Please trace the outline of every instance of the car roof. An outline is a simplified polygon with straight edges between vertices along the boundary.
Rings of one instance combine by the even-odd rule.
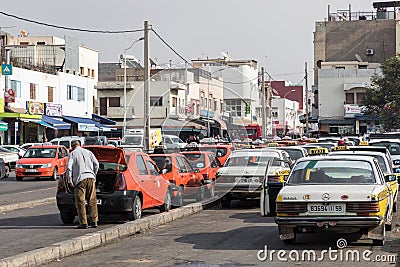
[[[28,149],[33,148],[55,148],[64,147],[65,149],[65,146],[61,145],[34,145],[32,146]]]
[[[317,161],[328,160],[347,160],[351,161],[360,160],[366,161],[373,162],[375,158],[372,156],[361,156],[355,157],[352,155],[347,156],[345,155],[332,155],[330,156],[312,156],[301,158],[297,160],[297,163],[304,161],[319,160]]]
[[[387,153],[376,151],[367,151],[349,150],[346,150],[342,151],[333,151],[328,154],[330,155],[343,154],[352,155],[356,155],[360,154],[369,155],[376,156],[374,155],[384,156],[385,158],[386,154]]]
[[[375,143],[384,142],[388,142],[399,143],[400,141],[400,139],[373,139],[367,142],[370,143]]]

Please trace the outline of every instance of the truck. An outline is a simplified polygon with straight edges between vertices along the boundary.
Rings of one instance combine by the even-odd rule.
[[[136,147],[141,148],[143,149],[144,145],[144,133],[143,129],[127,129],[123,138],[122,139],[122,146],[132,146]],[[162,137],[161,128],[151,128],[150,131],[150,149],[152,150],[161,143],[162,139]]]
[[[253,140],[254,141],[262,138],[262,135],[261,126],[257,124],[250,124],[248,125],[243,127],[240,132],[239,135],[241,139],[249,138]]]

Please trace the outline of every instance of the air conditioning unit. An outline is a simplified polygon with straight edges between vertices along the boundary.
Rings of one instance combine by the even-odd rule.
[[[374,54],[374,50],[372,49],[367,49],[366,51],[366,55],[369,56],[375,55]]]

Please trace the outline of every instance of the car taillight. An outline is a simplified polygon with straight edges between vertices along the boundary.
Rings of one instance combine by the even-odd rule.
[[[123,174],[118,174],[116,177],[116,181],[115,190],[121,191],[126,190],[127,190],[127,186],[125,178]]]
[[[279,213],[297,213],[295,214],[307,212],[307,205],[306,203],[302,203],[284,202],[277,202],[276,205],[276,212]]]
[[[347,203],[346,206],[346,211],[349,212],[363,213],[374,212],[379,212],[380,208],[379,207],[379,202],[357,202],[355,203]]]

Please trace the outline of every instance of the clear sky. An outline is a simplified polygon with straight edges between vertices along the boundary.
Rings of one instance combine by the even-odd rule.
[[[351,3],[353,11],[373,11],[371,0],[307,0],[303,1],[293,0],[202,0],[198,1],[184,0],[118,0],[110,1],[88,0],[73,0],[65,1],[41,0],[35,1],[25,0],[23,1],[2,1],[0,9],[1,11],[29,19],[56,25],[85,29],[108,30],[121,30],[142,29],[144,20],[148,20],[157,32],[176,50],[188,60],[207,57],[212,58],[221,57],[221,52],[227,52],[232,59],[254,59],[258,61],[259,67],[264,66],[276,80],[286,80],[296,83],[301,81],[304,74],[304,62],[308,62],[310,74],[312,70],[313,48],[313,34],[315,21],[325,21],[329,4],[331,12],[347,9]],[[85,45],[99,51],[99,62],[117,62],[124,49],[124,42],[129,46],[132,41],[141,37],[142,33],[120,34],[103,34],[83,33],[52,28],[26,22],[0,15],[0,28],[16,36],[22,29],[32,36],[51,35],[61,37],[68,35],[77,38]],[[152,33],[150,47],[150,56],[159,64],[164,64],[172,60],[172,65],[184,62],[175,55]],[[143,47],[141,43],[136,43],[129,53],[142,60]]]

